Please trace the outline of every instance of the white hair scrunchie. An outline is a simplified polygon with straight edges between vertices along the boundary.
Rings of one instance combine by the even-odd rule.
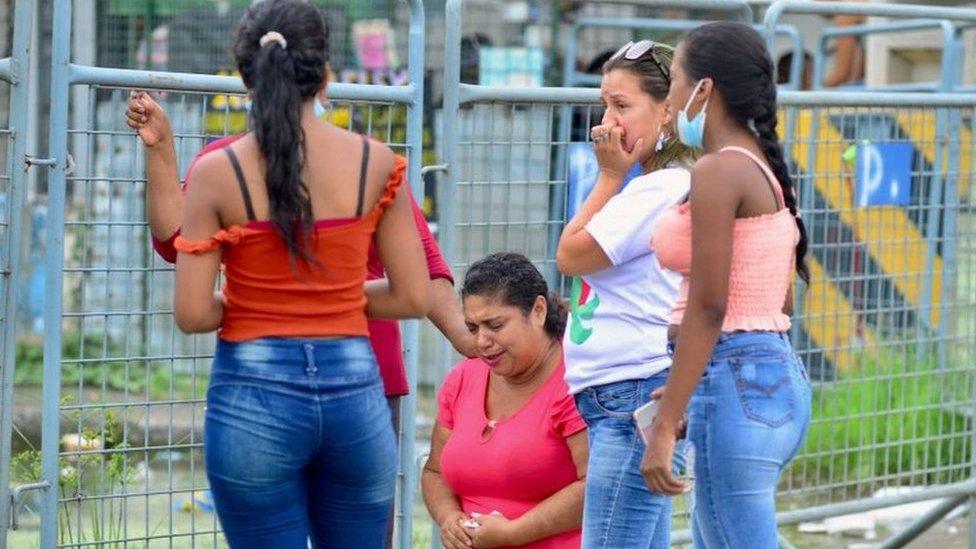
[[[283,35],[276,31],[269,31],[262,36],[259,41],[259,45],[263,48],[268,44],[273,42],[278,44],[283,49],[287,49],[287,42]]]

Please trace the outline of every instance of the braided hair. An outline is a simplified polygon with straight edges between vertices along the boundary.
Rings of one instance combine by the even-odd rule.
[[[782,189],[785,205],[794,216],[800,236],[796,249],[796,270],[803,280],[809,284],[810,275],[805,260],[808,242],[806,228],[798,213],[795,189],[777,134],[777,93],[773,63],[760,34],[746,25],[729,22],[717,22],[700,26],[689,32],[683,41],[684,53],[684,68],[693,80],[711,78],[724,101],[730,117],[743,127],[754,133],[770,167]]]

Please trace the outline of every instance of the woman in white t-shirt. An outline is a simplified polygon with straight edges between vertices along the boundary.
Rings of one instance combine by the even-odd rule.
[[[574,277],[570,321],[564,337],[566,381],[589,428],[590,449],[583,520],[583,548],[669,548],[671,508],[670,497],[649,491],[639,470],[644,445],[631,417],[635,409],[649,401],[653,390],[664,385],[671,360],[667,351],[667,329],[680,278],[662,268],[647,244],[659,213],[682,201],[689,191],[689,167],[694,153],[679,143],[673,132],[666,99],[670,84],[669,69],[674,49],[647,40],[623,46],[604,66],[601,96],[606,110],[601,124],[590,130],[600,168],[595,188],[563,231],[556,256],[561,272]],[[643,173],[621,189],[625,175],[639,162]]]

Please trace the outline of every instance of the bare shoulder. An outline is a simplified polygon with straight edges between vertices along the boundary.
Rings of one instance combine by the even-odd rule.
[[[741,154],[726,151],[713,153],[704,156],[696,162],[691,172],[690,195],[691,203],[706,204],[708,208],[720,207],[724,209],[729,206],[734,211],[741,199],[745,185],[743,183],[745,174],[749,174],[751,160]]]
[[[367,140],[370,152],[370,173],[386,173],[393,168],[396,155],[388,145],[368,135],[355,132],[334,126],[338,138],[355,147],[359,147],[363,137]]]
[[[226,153],[221,149],[216,149],[205,154],[196,161],[188,176],[187,184],[189,197],[195,197],[215,203],[218,196],[226,196],[226,192],[234,181],[234,173]]]
[[[744,155],[727,151],[720,151],[702,156],[694,165],[691,171],[691,188],[700,187],[728,187],[730,182],[735,179],[747,169],[751,161]]]
[[[386,144],[377,140],[370,139],[371,155],[375,160],[375,165],[380,173],[385,174],[389,173],[393,168],[397,154]]]

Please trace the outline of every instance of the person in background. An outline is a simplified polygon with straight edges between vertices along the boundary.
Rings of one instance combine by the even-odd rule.
[[[776,69],[776,80],[777,84],[785,84],[789,83],[791,75],[793,61],[795,56],[794,52],[790,51],[782,55],[777,62]],[[800,74],[801,78],[798,89],[805,91],[812,89],[813,67],[813,58],[808,52],[803,51],[803,63]]]
[[[802,445],[811,417],[811,389],[806,370],[789,343],[793,271],[807,281],[805,228],[798,215],[795,192],[777,135],[777,92],[772,61],[760,34],[742,23],[708,23],[690,31],[678,46],[671,68],[670,104],[677,109],[677,132],[684,145],[704,150],[704,156],[693,165],[689,200],[663,213],[655,228],[651,244],[662,266],[683,275],[668,337],[675,342],[673,364],[653,422],[651,437],[641,467],[649,488],[663,493],[681,493],[687,486],[672,475],[672,458],[689,401],[687,436],[695,451],[692,529],[695,548],[778,548],[775,491],[781,474]]]
[[[153,247],[159,257],[170,263],[176,263],[175,239],[180,235],[180,213],[187,189],[179,180],[174,135],[165,110],[146,91],[133,92],[127,105],[126,121],[139,135],[145,147],[147,162],[147,214]],[[454,288],[453,276],[441,253],[419,206],[411,195],[411,206],[417,230],[421,236],[430,275],[432,303],[428,318],[452,344],[457,353],[467,357],[474,356],[473,343],[464,325]],[[370,319],[370,335],[392,407],[399,408],[399,397],[407,394],[407,381],[404,373],[400,330],[395,320]],[[187,170],[187,182],[198,162],[207,154],[218,151],[242,138],[244,133],[214,140],[198,152]],[[386,277],[374,243],[370,247],[367,280],[376,280]]]
[[[852,85],[863,85],[865,76],[865,54],[862,36],[841,36],[836,38],[834,61],[832,70],[824,76],[823,87],[828,88]],[[854,26],[863,24],[867,19],[861,15],[839,14],[831,18],[832,26],[837,27]]]
[[[649,491],[639,470],[644,445],[632,417],[634,410],[651,400],[651,392],[664,384],[671,361],[667,351],[667,326],[681,277],[662,268],[647,244],[659,214],[688,195],[690,166],[695,154],[674,137],[666,100],[670,84],[671,47],[646,40],[625,45],[603,64],[602,101],[605,109],[602,123],[590,130],[600,169],[595,187],[563,231],[556,254],[558,269],[573,280],[570,325],[563,342],[566,355],[566,381],[588,426],[590,455],[587,472],[582,545],[586,548],[663,548],[670,547],[671,497]],[[642,174],[622,188],[625,176],[638,163]]]
[[[147,215],[154,249],[160,258],[171,263],[175,262],[177,253],[174,244],[181,231],[179,215],[188,189],[179,182],[177,159],[173,133],[165,111],[147,92],[133,92],[127,106],[126,119],[128,124],[137,131],[146,149],[147,167]],[[457,353],[467,357],[475,356],[473,342],[464,324],[454,287],[453,275],[443,257],[420,208],[411,195],[410,200],[415,225],[421,237],[430,276],[431,307],[427,317],[450,342]],[[399,414],[400,398],[408,393],[408,383],[405,372],[399,326],[395,320],[370,318],[369,322],[370,338],[382,375],[387,396],[394,414],[394,425],[399,428]],[[227,147],[247,135],[241,134],[224,137],[213,141],[199,151],[187,170],[187,182],[196,166],[204,156]],[[381,280],[386,276],[374,242],[370,244],[367,280]]]
[[[458,363],[446,377],[438,395],[439,410],[433,431],[430,454],[422,474],[422,493],[431,516],[441,528],[441,540],[447,549],[455,549],[520,546],[535,549],[577,549],[580,545],[580,529],[587,458],[586,427],[565,384],[561,341],[567,314],[559,298],[549,293],[545,279],[526,257],[513,253],[496,253],[473,264],[467,272],[461,292],[466,324],[475,338],[478,357]]]
[[[173,244],[177,251],[173,317],[181,330],[188,333],[219,331],[208,391],[204,431],[206,471],[221,525],[230,547],[319,547],[381,547],[386,539],[395,488],[397,462],[395,438],[375,357],[368,340],[367,317],[408,318],[426,315],[429,308],[429,275],[405,183],[406,163],[386,146],[333,126],[316,116],[314,103],[327,85],[328,31],[320,9],[299,0],[266,0],[250,7],[240,23],[233,51],[244,84],[252,98],[251,132],[218,151],[202,157],[189,178],[179,235]],[[368,251],[373,238],[388,278],[366,282]],[[225,289],[213,292],[222,264],[224,268]]]
[[[187,190],[180,185],[173,131],[165,111],[147,92],[133,92],[127,105],[126,118],[128,124],[137,131],[145,147],[147,166],[147,213],[153,246],[160,258],[171,263],[175,262],[177,254],[174,243],[180,232],[180,214]],[[410,203],[415,224],[422,241],[430,277],[431,306],[427,317],[450,342],[456,351],[466,357],[474,356],[473,342],[464,324],[453,283],[453,276],[438,247],[421,209],[411,195]],[[408,394],[409,386],[404,363],[401,332],[397,320],[370,318],[368,322],[370,341],[378,363],[392,417],[392,424],[397,432],[401,430],[400,411],[402,397]],[[187,171],[186,180],[190,179],[195,167],[204,156],[224,148],[243,138],[243,134],[227,136],[213,141],[199,151]],[[374,241],[369,248],[367,280],[383,280],[386,274]],[[392,521],[390,535],[392,540]]]

